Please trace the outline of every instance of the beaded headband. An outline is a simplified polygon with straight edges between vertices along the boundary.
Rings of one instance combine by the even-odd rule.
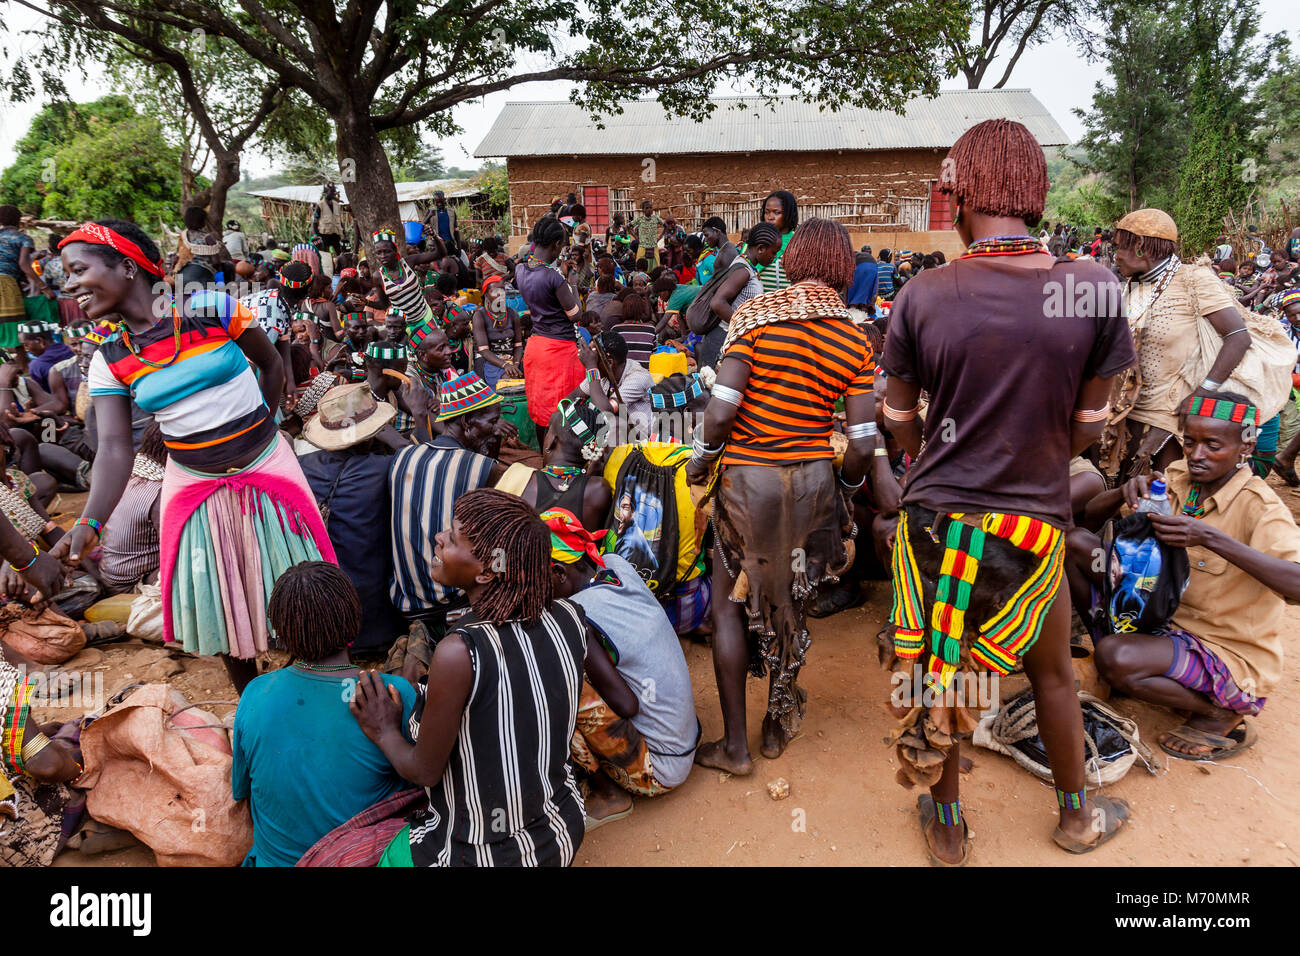
[[[693,373],[690,377],[687,387],[680,391],[666,394],[651,392],[650,396],[653,409],[678,408],[684,407],[702,395],[703,388],[698,375]]]
[[[401,309],[395,306],[388,308],[385,316],[401,318],[405,323],[407,320],[406,313]]]
[[[367,346],[366,353],[367,357],[382,361],[388,361],[400,359],[405,357],[404,350],[393,346],[380,343],[372,343]]]
[[[1255,406],[1243,403],[1236,403],[1226,400],[1194,396],[1189,400],[1188,415],[1212,418],[1219,420],[1240,423],[1247,420],[1258,426],[1258,412]]]
[[[42,335],[47,334],[47,329],[45,323],[18,323],[17,328],[18,334],[27,335]]]
[[[314,273],[310,273],[306,278],[300,281],[296,281],[290,278],[285,274],[285,270],[294,263],[287,263],[281,269],[279,275],[281,287],[295,290],[305,288],[315,277]]]
[[[386,241],[396,243],[396,233],[391,229],[385,227],[375,231],[372,234],[372,241],[377,242]]]

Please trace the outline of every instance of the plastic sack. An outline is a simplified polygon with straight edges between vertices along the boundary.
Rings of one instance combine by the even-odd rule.
[[[125,627],[128,635],[142,640],[162,642],[164,633],[163,612],[160,585],[140,584],[139,593],[131,605],[130,611]]]
[[[1158,540],[1147,514],[1136,513],[1108,522],[1103,531],[1102,541],[1105,550],[1106,572],[1102,582],[1103,624],[1110,634],[1150,633],[1170,620],[1177,609],[1189,580],[1190,564],[1185,548],[1166,545]]]
[[[247,803],[233,801],[231,785],[232,759],[227,735],[216,719],[192,708],[177,714],[186,705],[183,697],[164,684],[148,684],[85,728],[81,740],[86,772],[77,786],[88,787],[87,810],[94,819],[129,832],[152,849],[161,866],[238,866],[253,844],[253,828]]]

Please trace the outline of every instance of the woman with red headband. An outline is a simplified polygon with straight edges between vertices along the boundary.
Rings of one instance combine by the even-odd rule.
[[[123,493],[132,468],[131,401],[155,416],[170,454],[161,495],[161,565],[165,640],[182,642],[186,652],[222,655],[237,691],[256,676],[255,656],[269,647],[266,601],[278,575],[298,561],[336,558],[313,498],[293,451],[276,429],[274,412],[284,391],[284,364],[249,308],[221,293],[205,290],[174,302],[163,283],[157,247],[137,225],[116,219],[84,224],[60,243],[69,293],[79,298],[92,322],[120,315],[121,320],[93,357],[87,377],[98,423],[99,446],[84,514],[53,552],[76,565],[98,542],[100,532]]]
[[[488,276],[483,285],[483,303],[472,315],[473,338],[476,349],[475,369],[493,389],[501,378],[522,378],[523,335],[522,326],[516,313],[506,305],[505,281],[501,275]]]

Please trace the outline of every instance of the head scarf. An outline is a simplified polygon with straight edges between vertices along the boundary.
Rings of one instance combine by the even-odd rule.
[[[161,263],[150,260],[134,242],[109,228],[93,222],[87,222],[60,241],[57,247],[61,250],[70,243],[81,242],[98,245],[106,245],[135,262],[153,276],[160,278],[164,275]]]
[[[564,564],[575,564],[584,556],[590,558],[597,567],[604,568],[605,564],[596,545],[596,539],[581,523],[572,512],[561,508],[554,508],[541,513],[540,519],[551,530],[551,556],[554,561]]]

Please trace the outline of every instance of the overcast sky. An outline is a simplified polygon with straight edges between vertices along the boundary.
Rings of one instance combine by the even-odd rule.
[[[1104,77],[1103,65],[1086,63],[1064,39],[1056,38],[1026,52],[1021,58],[1007,86],[1032,89],[1073,140],[1082,132],[1073,108],[1088,108],[1095,83]],[[448,166],[478,166],[472,154],[506,101],[566,99],[570,89],[568,82],[533,83],[486,97],[484,101],[461,104],[453,115],[463,130],[462,134],[436,141]],[[0,170],[12,163],[14,143],[24,134],[40,104],[28,103],[13,105],[0,103]],[[1294,0],[1259,0],[1261,34],[1292,30],[1295,19]],[[21,50],[25,43],[20,36],[15,44],[15,31],[35,23],[39,18],[29,10],[8,6],[3,46]],[[106,86],[93,81],[72,83],[72,95],[79,101],[91,100],[109,91]],[[246,155],[244,165],[252,175],[264,175],[280,165],[273,156]],[[964,88],[963,80],[945,82],[945,87]],[[989,70],[993,83],[1000,74],[1001,67]],[[720,94],[744,90],[719,90]]]

